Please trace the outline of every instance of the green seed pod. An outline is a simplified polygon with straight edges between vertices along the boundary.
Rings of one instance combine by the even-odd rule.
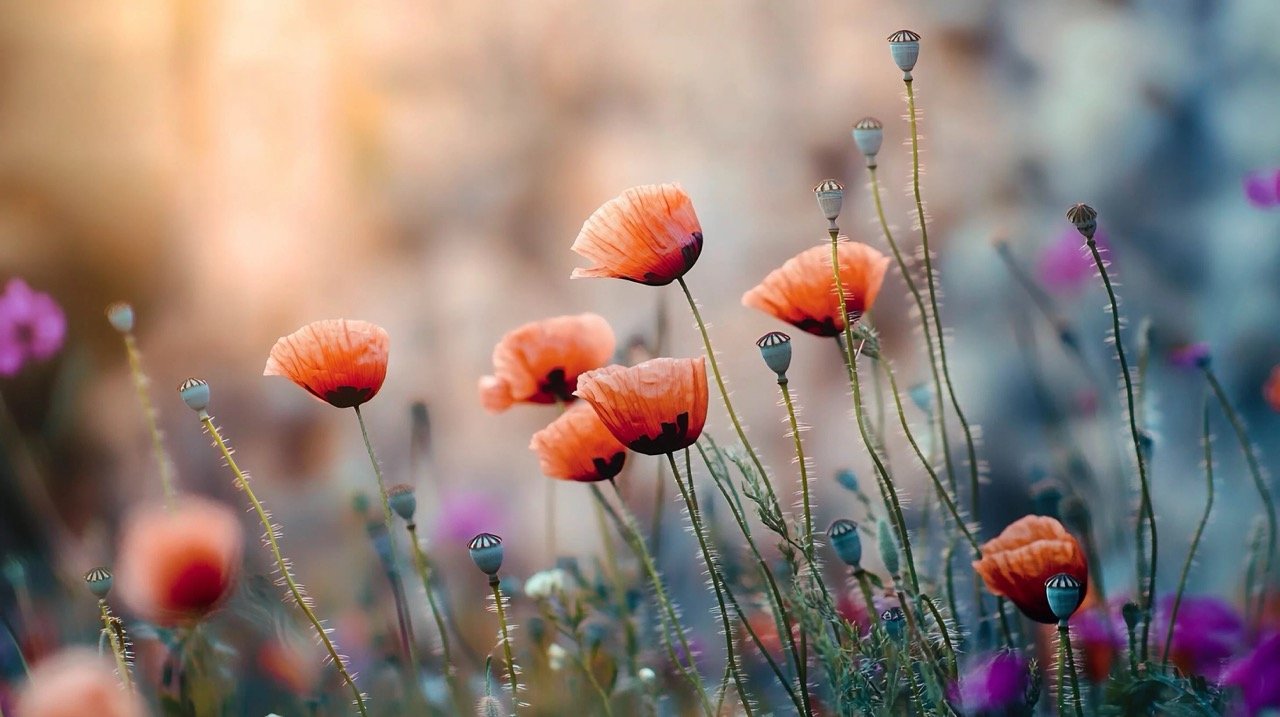
[[[779,382],[786,381],[786,373],[789,368],[792,356],[791,337],[784,333],[775,331],[762,336],[756,343],[766,364],[770,370],[774,371]]]
[[[104,567],[97,567],[87,572],[84,577],[87,587],[94,596],[100,599],[104,599],[110,591],[113,583],[113,576],[110,570]]]
[[[1060,573],[1049,578],[1045,583],[1046,597],[1052,612],[1061,621],[1065,621],[1075,612],[1083,599],[1082,583],[1077,579],[1066,573]]]
[[[188,407],[197,412],[205,412],[210,400],[210,388],[206,381],[196,378],[189,378],[178,387],[181,398]]]
[[[401,484],[388,489],[387,495],[390,508],[405,521],[412,521],[416,510],[416,498],[413,486]]]
[[[827,531],[827,535],[839,559],[845,564],[855,570],[859,569],[863,551],[861,539],[856,523],[847,519],[838,519],[831,524]]]
[[[106,316],[110,324],[120,333],[128,333],[133,330],[135,318],[133,309],[128,303],[122,302],[115,302],[108,306],[105,311]]]
[[[470,555],[473,561],[480,570],[490,576],[495,576],[502,565],[504,554],[502,540],[499,536],[489,533],[480,533],[471,540],[468,547]]]

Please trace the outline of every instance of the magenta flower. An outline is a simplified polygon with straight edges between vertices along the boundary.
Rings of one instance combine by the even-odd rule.
[[[1280,708],[1280,634],[1273,634],[1262,641],[1251,654],[1234,662],[1222,673],[1222,684],[1239,688],[1242,694],[1243,700],[1238,713],[1252,717],[1268,710]]]
[[[1183,672],[1201,675],[1211,680],[1218,680],[1228,660],[1242,651],[1246,644],[1245,625],[1230,603],[1216,597],[1186,595],[1181,602],[1176,619],[1170,651],[1170,660]],[[1162,651],[1168,629],[1168,617],[1174,597],[1167,595],[1158,602],[1150,634]]]
[[[1076,293],[1083,289],[1093,278],[1096,271],[1093,259],[1077,229],[1073,227],[1068,227],[1062,231],[1056,239],[1041,252],[1037,267],[1040,280],[1047,290],[1054,293]],[[1109,243],[1105,232],[1100,226],[1095,233],[1095,240],[1104,258],[1108,258]]]
[[[1091,682],[1101,683],[1106,680],[1117,657],[1124,650],[1126,629],[1122,621],[1117,617],[1110,605],[1104,608],[1084,609],[1078,611],[1070,619],[1074,645],[1081,658],[1081,670]]]
[[[505,516],[499,506],[500,502],[496,497],[478,492],[460,491],[442,496],[439,505],[439,513],[433,533],[436,540],[443,543],[464,543],[481,532],[500,530],[506,523]]]
[[[1002,652],[979,658],[970,664],[950,690],[952,699],[958,704],[964,715],[997,714],[1012,711],[1025,705],[1030,676],[1026,659],[1014,652]]]
[[[1198,342],[1183,345],[1170,350],[1168,357],[1171,364],[1179,368],[1189,369],[1208,365],[1211,357],[1210,346],[1206,343]]]
[[[0,297],[0,376],[15,376],[28,362],[45,360],[53,356],[62,346],[66,331],[66,320],[62,309],[49,295],[33,291],[21,278],[11,278]]]
[[[1244,193],[1247,200],[1257,208],[1273,208],[1280,205],[1280,170],[1274,169],[1272,170],[1251,172],[1243,178]]]

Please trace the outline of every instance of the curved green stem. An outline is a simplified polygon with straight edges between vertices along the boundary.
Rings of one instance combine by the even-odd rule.
[[[1177,616],[1185,589],[1190,569],[1199,544],[1209,519],[1215,496],[1214,475],[1208,404],[1206,400],[1202,413],[1202,443],[1205,466],[1207,497],[1204,511],[1194,533],[1188,553],[1182,568],[1174,601],[1170,612],[1167,633],[1161,663],[1167,665]]]
[[[166,507],[172,509],[175,496],[173,474],[173,464],[164,447],[162,435],[158,425],[157,414],[149,395],[148,381],[141,363],[141,355],[134,335],[130,332],[124,334],[124,342],[134,388],[149,430],[152,452],[158,467]]]
[[[467,709],[466,698],[457,678],[457,673],[451,652],[450,639],[442,611],[435,597],[435,593],[431,581],[431,568],[428,558],[419,541],[416,522],[408,522],[407,529],[416,571],[422,584],[438,632],[440,636],[442,665],[455,707],[461,712]]]
[[[105,599],[99,599],[99,609],[104,631],[107,637],[116,664],[118,675],[125,690],[132,692],[134,688],[125,646],[121,638],[121,630],[119,620],[112,615]]]
[[[501,590],[500,581],[496,574],[489,577],[489,581],[499,620],[504,656],[512,698],[512,715],[518,713],[519,699],[519,688],[518,675],[513,653],[505,607],[504,597]]]
[[[1109,299],[1116,353],[1119,361],[1126,394],[1128,421],[1139,473],[1141,497],[1140,518],[1145,510],[1150,538],[1150,553],[1144,609],[1141,645],[1141,658],[1144,662],[1148,655],[1151,614],[1155,588],[1158,550],[1157,534],[1147,472],[1145,452],[1142,447],[1140,432],[1137,423],[1137,408],[1135,404],[1135,390],[1122,340],[1118,300],[1103,259],[1094,238],[1088,237],[1086,242],[1104,284]],[[1142,572],[1142,555],[1138,553],[1138,574]]]
[[[311,602],[295,579],[289,564],[282,554],[278,539],[278,530],[264,506],[253,491],[246,474],[239,468],[227,444],[208,413],[201,411],[200,420],[220,451],[227,465],[234,475],[237,487],[245,493],[264,530],[264,539],[279,572],[293,601],[303,613],[338,672],[353,694],[353,702],[362,717],[369,717],[363,696],[346,666],[345,658],[339,652],[311,606]]]

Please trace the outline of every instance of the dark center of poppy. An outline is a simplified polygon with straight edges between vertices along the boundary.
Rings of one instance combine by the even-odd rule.
[[[373,390],[367,387],[363,388],[348,386],[342,386],[325,393],[321,398],[332,405],[339,408],[351,408],[367,402],[373,396]]]
[[[177,612],[194,615],[205,613],[220,601],[227,586],[226,577],[221,567],[210,561],[194,561],[187,564],[173,577],[169,588],[168,607]]]
[[[619,451],[607,459],[597,457],[593,459],[593,465],[596,471],[596,480],[610,480],[618,475],[622,470],[625,460],[625,452]]]
[[[566,372],[564,368],[557,368],[548,372],[543,382],[539,384],[539,393],[547,395],[558,401],[568,402],[573,399],[573,393],[576,388],[576,380],[571,384],[566,377]]]
[[[689,428],[689,414],[685,412],[678,415],[674,422],[661,422],[661,433],[655,437],[643,436],[631,442],[628,447],[637,452],[648,455],[664,455],[687,447],[691,444],[687,439]]]

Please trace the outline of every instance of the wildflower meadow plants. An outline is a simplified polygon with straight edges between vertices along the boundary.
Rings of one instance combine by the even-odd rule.
[[[1199,431],[1182,438],[1202,451],[1206,500],[1188,547],[1164,540],[1152,496],[1160,482],[1153,430],[1141,408],[1150,348],[1145,329],[1128,326],[1107,251],[1125,242],[1118,230],[1101,242],[1098,210],[1080,202],[1065,211],[1070,227],[1030,273],[1003,242],[994,251],[1068,351],[1081,352],[1081,335],[1054,302],[1092,280],[1105,293],[1117,381],[1115,433],[1123,438],[1134,515],[1116,529],[1091,522],[1092,485],[1067,473],[1034,488],[1035,512],[1001,526],[981,518],[986,479],[981,430],[964,411],[965,387],[950,365],[948,332],[923,195],[915,72],[923,38],[905,29],[889,35],[889,57],[902,74],[916,241],[887,218],[879,177],[885,125],[870,116],[853,123],[850,150],[864,160],[878,238],[854,241],[841,230],[851,178],[816,182],[814,227],[797,231],[793,255],[741,296],[740,303],[786,325],[759,337],[760,368],[795,460],[785,468],[767,467],[736,407],[714,338],[694,294],[698,262],[711,260],[725,241],[699,221],[691,194],[675,182],[627,188],[588,217],[570,248],[586,262],[571,278],[619,278],[684,297],[702,349],[692,356],[655,356],[633,363],[605,317],[591,312],[551,317],[517,326],[497,340],[490,368],[475,365],[476,405],[494,422],[508,410],[541,411],[546,423],[527,443],[547,481],[540,528],[554,562],[522,577],[524,541],[454,515],[470,534],[419,529],[447,509],[419,492],[412,476],[388,481],[366,419],[388,376],[392,337],[376,323],[343,319],[316,321],[280,338],[267,353],[263,375],[286,377],[324,405],[353,411],[369,463],[360,470],[371,498],[352,501],[365,529],[361,566],[331,566],[362,589],[357,609],[312,601],[287,554],[299,545],[265,505],[212,413],[215,388],[199,377],[183,381],[177,392],[226,470],[217,473],[245,508],[191,494],[170,459],[134,330],[138,317],[127,303],[108,306],[106,319],[122,338],[162,497],[127,510],[113,562],[84,573],[80,599],[93,619],[81,645],[37,656],[29,648],[34,626],[6,615],[0,640],[26,672],[0,700],[0,714],[21,717],[289,715],[1037,715],[1257,715],[1280,709],[1280,652],[1275,615],[1276,516],[1265,461],[1202,343],[1179,348],[1169,360],[1203,381]],[[868,474],[813,463],[804,441],[803,394],[790,380],[795,356],[820,353],[838,369],[850,424],[823,426],[869,460]],[[1229,597],[1188,592],[1205,533],[1214,529],[1215,494],[1227,482],[1255,496],[1260,515]],[[0,376],[54,357],[68,330],[57,302],[14,278],[0,297]],[[672,522],[690,532],[711,606],[710,620],[681,610],[680,557],[662,552],[659,537]],[[1227,430],[1243,461],[1243,475],[1215,478],[1214,425]],[[584,523],[596,531],[589,561],[560,543],[556,525]],[[1103,547],[1125,552],[1133,547],[1132,577],[1102,584]],[[896,316],[878,302],[891,275],[907,289],[915,317]],[[900,323],[920,338],[918,357],[882,344],[878,328]],[[822,476],[837,475],[839,519],[816,526]],[[639,499],[637,465],[656,459],[660,467],[653,506]],[[1247,198],[1259,207],[1273,205],[1274,176],[1246,179]],[[415,452],[429,450],[427,408],[416,404],[410,414]],[[557,496],[582,490],[592,514],[565,514]],[[923,382],[902,387],[898,366],[922,360]],[[251,624],[259,650],[226,636],[235,622]],[[890,460],[890,434],[905,438],[911,460]],[[1259,393],[1280,410],[1279,370]],[[665,482],[674,483],[683,514],[666,514]],[[261,537],[262,551],[245,549],[245,522]],[[15,595],[25,595],[21,570],[5,568]],[[263,679],[276,687],[251,703],[249,695]],[[480,575],[449,559],[465,550]]]

